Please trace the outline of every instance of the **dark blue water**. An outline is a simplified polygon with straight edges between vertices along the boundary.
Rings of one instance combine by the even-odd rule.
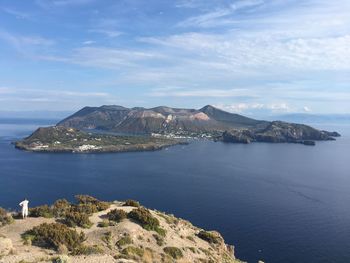
[[[178,146],[156,152],[104,154],[53,154],[31,153],[17,150],[10,144],[11,140],[29,134],[38,124],[18,125],[11,123],[0,125],[0,206],[15,208],[19,201],[25,197],[29,198],[32,205],[47,203],[62,197],[72,199],[74,195],[79,193],[90,194],[102,199],[110,200],[131,198],[139,200],[146,206],[169,212],[186,219],[201,227],[221,231],[227,242],[235,245],[237,256],[250,262],[256,262],[261,259],[269,263],[308,262],[350,262],[350,144],[349,127],[343,126],[336,129],[345,135],[335,142],[319,142],[315,148],[294,144],[270,144],[260,143],[248,145],[225,144],[206,141],[195,142],[187,146]]]

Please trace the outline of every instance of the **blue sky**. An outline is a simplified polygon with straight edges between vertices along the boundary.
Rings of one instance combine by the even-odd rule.
[[[29,111],[56,110],[73,111],[86,105],[95,106],[110,104],[151,107],[161,105],[196,108],[209,104],[234,112],[249,114],[275,114],[301,112],[314,113],[350,113],[350,0],[306,0],[147,0],[1,0],[0,5],[0,111]]]

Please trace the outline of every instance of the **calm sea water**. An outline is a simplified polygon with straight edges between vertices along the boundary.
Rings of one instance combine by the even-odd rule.
[[[104,154],[54,154],[32,153],[16,150],[10,142],[27,134],[43,123],[30,123],[3,122],[0,126],[0,206],[14,209],[24,196],[30,199],[32,206],[51,202],[58,198],[64,197],[72,200],[74,195],[79,193],[90,194],[102,199],[111,200],[132,198],[139,200],[146,206],[168,212],[189,220],[201,227],[220,231],[228,243],[235,244],[236,254],[239,258],[253,262],[261,259],[269,263],[308,262],[350,262],[350,126],[330,127],[341,132],[344,136],[335,142],[320,142],[314,147],[292,144],[270,144],[260,143],[245,145],[217,143],[208,141],[194,142],[187,146],[176,146],[163,151],[151,152]]]

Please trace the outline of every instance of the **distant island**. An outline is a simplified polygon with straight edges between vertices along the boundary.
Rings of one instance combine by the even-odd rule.
[[[175,263],[186,262],[207,262],[244,263],[234,257],[234,246],[226,244],[221,234],[215,231],[208,231],[195,226],[188,221],[178,218],[173,215],[146,208],[134,200],[107,202],[101,201],[91,196],[83,195],[76,195],[77,202],[71,203],[64,199],[59,199],[51,206],[46,205],[30,208],[28,218],[23,221],[17,213],[11,213],[0,207],[0,262],[48,262],[59,263],[66,262],[87,263],[91,262],[98,263],[107,263],[118,262],[122,263],[153,262]]]
[[[72,115],[59,122],[56,126],[45,128],[40,128],[30,136],[15,143],[16,147],[24,150],[48,152],[111,152],[157,150],[184,142],[185,138],[204,138],[231,143],[242,143],[246,144],[254,142],[285,143],[298,143],[306,145],[315,145],[315,141],[333,140],[341,135],[336,132],[325,131],[316,129],[307,125],[277,121],[272,121],[257,120],[237,114],[226,112],[210,105],[204,107],[198,110],[192,109],[173,108],[162,106],[148,109],[140,107],[130,108],[113,105],[97,107],[85,107]],[[127,134],[122,136],[117,134]]]

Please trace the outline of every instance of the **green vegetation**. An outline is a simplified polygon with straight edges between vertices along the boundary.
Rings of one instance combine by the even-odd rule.
[[[47,205],[43,205],[41,206],[40,206],[32,208],[29,209],[29,216],[32,217],[37,217],[52,218],[54,215],[53,210]]]
[[[24,240],[29,239],[31,240],[32,244],[40,247],[51,248],[57,250],[60,245],[65,245],[69,251],[73,251],[79,248],[85,240],[85,236],[84,233],[80,233],[80,234],[76,231],[69,228],[65,225],[59,223],[55,223],[47,224],[49,223],[44,223],[29,230],[27,231],[22,236]]]
[[[166,233],[164,229],[160,228],[160,224],[158,219],[152,216],[148,209],[141,207],[138,208],[133,210],[128,214],[128,218],[129,218],[135,221],[139,224],[145,229],[151,231],[155,231],[160,235],[164,237]]]
[[[131,235],[127,235],[123,237],[116,242],[116,245],[120,248],[127,245],[132,244],[133,242],[130,236]]]
[[[114,152],[154,150],[160,149],[166,146],[174,145],[180,143],[176,140],[161,138],[156,138],[149,136],[125,136],[91,133],[80,131],[76,129],[59,126],[51,126],[53,127],[38,128],[33,134],[26,138],[15,143],[15,148],[32,151],[45,152]]]
[[[162,246],[164,243],[164,238],[161,236],[157,234],[153,234],[154,239],[155,239],[158,246]]]
[[[124,206],[125,206],[140,207],[140,203],[137,201],[130,199],[128,199],[128,201],[127,199],[123,205]]]
[[[113,232],[109,231],[105,233],[104,234],[101,238],[102,241],[106,243],[106,244],[111,250],[112,246],[112,233]]]
[[[190,236],[187,236],[186,238],[191,241],[194,242],[195,242],[194,237]]]
[[[103,248],[99,246],[96,245],[92,246],[82,245],[73,250],[75,251],[71,254],[76,255],[85,255],[102,254],[103,252]]]
[[[200,238],[206,241],[211,244],[218,244],[222,242],[222,239],[217,232],[201,230],[197,235]]]
[[[0,227],[6,225],[10,224],[14,221],[13,220],[12,216],[8,214],[8,212],[4,209],[0,207]]]
[[[163,251],[174,259],[179,259],[183,257],[183,253],[182,252],[179,248],[175,247],[165,247],[163,250]]]
[[[87,205],[91,207],[94,211],[93,213],[96,212],[105,210],[109,208],[110,207],[110,203],[108,202],[101,201],[97,199],[94,197],[87,195],[76,195],[75,197],[77,200],[79,205]]]
[[[98,227],[104,228],[105,227],[111,226],[111,222],[108,220],[104,220],[98,223]]]
[[[118,209],[114,209],[107,213],[107,215],[108,219],[112,221],[119,222],[126,218],[127,218],[127,213],[123,210]]]
[[[89,228],[93,225],[91,221],[90,222],[89,217],[87,214],[78,212],[68,212],[65,214],[64,221],[64,222],[67,226],[72,227],[76,227],[76,226],[84,228]]]
[[[124,248],[121,253],[128,256],[135,256],[142,257],[144,253],[144,250],[140,248],[132,246],[127,246],[129,247]]]
[[[71,203],[69,202],[65,199],[60,199],[56,200],[52,207],[52,210],[55,217],[64,217],[65,213],[69,211],[71,207]]]

